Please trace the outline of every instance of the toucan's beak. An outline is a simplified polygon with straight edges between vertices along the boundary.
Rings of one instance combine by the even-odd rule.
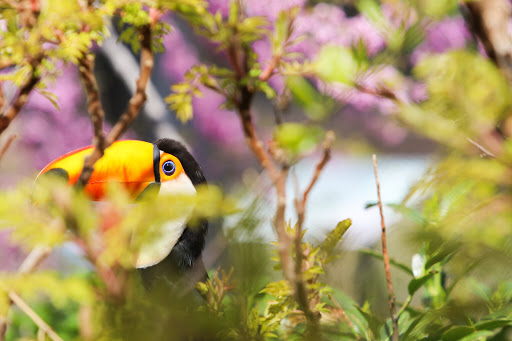
[[[108,184],[117,183],[124,187],[130,194],[133,198],[137,198],[150,184],[160,184],[160,152],[156,146],[150,143],[142,141],[125,140],[116,142],[106,149],[104,155],[94,166],[94,172],[83,190],[89,195],[92,200],[102,200],[105,194],[106,188]],[[62,156],[52,162],[43,169],[38,176],[38,178],[47,174],[52,174],[67,178],[69,186],[75,184],[80,176],[83,166],[85,157],[91,154],[93,150],[93,146],[89,146],[73,151]]]

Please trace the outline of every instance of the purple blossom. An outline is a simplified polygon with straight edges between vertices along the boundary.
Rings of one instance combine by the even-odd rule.
[[[382,4],[381,9],[382,13],[384,17],[391,26],[395,29],[407,29],[417,22],[418,18],[418,15],[415,9],[410,6],[407,2],[393,2],[393,4],[387,3]]]
[[[368,55],[371,56],[375,55],[385,47],[385,41],[383,36],[377,29],[366,17],[360,15],[355,17],[347,19],[345,23],[345,28],[346,32],[350,32],[350,44],[353,45],[357,44],[360,40],[365,45]]]
[[[193,66],[199,62],[197,50],[191,45],[187,43],[182,33],[171,19],[170,21],[171,25],[175,28],[171,33],[166,35],[163,42],[166,49],[162,59],[164,61],[161,65],[162,69],[166,76],[175,81],[182,81],[186,72]]]
[[[407,131],[402,127],[398,126],[395,122],[388,120],[383,119],[381,116],[372,116],[374,117],[366,122],[366,126],[374,135],[378,137],[388,145],[393,146],[400,144],[407,136]]]
[[[264,16],[272,23],[276,20],[280,12],[289,10],[294,7],[298,7],[303,8],[306,2],[305,0],[282,0],[278,1],[272,0],[261,0],[257,1],[246,1],[246,11],[249,16]]]
[[[415,64],[426,55],[432,53],[439,53],[451,50],[464,48],[471,36],[465,24],[464,19],[460,16],[446,18],[427,27],[425,40],[416,48],[411,57],[412,64]]]
[[[195,115],[194,121],[196,126],[200,132],[207,136],[212,137],[218,142],[228,145],[235,150],[239,147],[245,148],[243,141],[243,134],[240,128],[240,123],[234,112],[219,108],[225,100],[224,97],[208,89],[204,88],[202,89],[204,96],[194,99],[193,103]]]
[[[220,12],[224,17],[228,15],[229,11],[229,7],[230,1],[222,0],[208,0],[209,5],[208,9],[211,13],[215,13]]]
[[[365,45],[369,54],[373,55],[383,49],[385,45],[384,39],[378,30],[364,17],[360,15],[348,19],[341,8],[329,4],[321,3],[316,5],[313,9],[301,12],[296,21],[297,35],[305,35],[309,38],[299,45],[300,51],[310,58],[314,57],[323,45],[329,44],[343,46],[352,46],[362,41]]]

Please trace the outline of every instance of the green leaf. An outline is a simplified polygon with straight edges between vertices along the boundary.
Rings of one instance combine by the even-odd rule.
[[[38,89],[37,91],[52,103],[52,105],[56,108],[54,109],[60,110],[59,104],[58,101],[58,97],[54,94],[50,92],[43,89]]]
[[[295,156],[310,151],[316,147],[323,137],[324,133],[321,127],[312,125],[306,125],[298,123],[285,123],[280,125],[279,125],[274,133],[274,139],[280,147],[289,151]]]
[[[326,46],[321,49],[313,63],[313,68],[320,78],[328,82],[338,82],[346,84],[352,84],[358,72],[359,67],[355,57],[351,49],[345,47],[335,46]]]
[[[290,91],[296,103],[302,107],[309,118],[316,121],[325,120],[331,113],[334,105],[331,98],[323,95],[307,80],[300,76],[291,76],[286,78],[286,85]]]
[[[345,219],[337,224],[337,226],[330,232],[328,234],[323,242],[320,247],[322,251],[329,255],[334,249],[348,229],[352,225],[351,219]]]
[[[403,205],[399,204],[386,204],[387,207],[393,208],[396,212],[400,213],[403,217],[407,218],[424,226],[425,226],[429,223],[428,222],[419,210],[407,207]]]
[[[403,216],[422,225],[425,225],[429,222],[425,218],[421,213],[421,212],[415,209],[407,207],[407,206],[400,204],[384,204],[384,206],[390,207]],[[378,205],[378,202],[367,202],[365,205],[365,209],[368,209]]]
[[[390,264],[394,266],[412,276],[413,276],[413,273],[410,267],[400,262],[390,258]],[[373,257],[378,259],[382,261],[384,259],[383,258],[382,254],[370,249],[360,249],[359,252]]]
[[[488,337],[493,335],[494,333],[490,331],[479,331],[474,333],[460,339],[458,340],[463,341],[479,341],[484,340]]]
[[[435,272],[431,272],[421,277],[412,279],[409,283],[408,286],[408,291],[411,296],[419,289],[430,279],[436,274]]]
[[[357,306],[355,306],[356,308],[368,324],[368,328],[372,331],[373,335],[379,335],[379,330],[382,325],[383,325],[383,321],[382,321],[375,316],[369,313],[361,308]]]
[[[450,329],[443,334],[441,339],[444,341],[453,341],[462,339],[462,338],[475,332],[475,329],[471,327],[467,326],[457,326]]]
[[[433,254],[431,255],[430,256],[425,264],[425,270],[429,269],[433,266],[439,263],[445,264],[444,263],[451,257],[452,257],[456,250],[454,250],[454,246],[443,246]]]
[[[495,320],[481,321],[476,324],[475,324],[474,328],[477,330],[493,330],[497,328],[501,328],[508,325],[511,325],[512,321],[512,320],[508,319],[497,319]]]

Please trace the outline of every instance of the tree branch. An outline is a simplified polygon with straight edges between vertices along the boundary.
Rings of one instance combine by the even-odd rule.
[[[128,127],[138,114],[146,100],[146,95],[145,90],[151,75],[154,64],[154,57],[152,49],[152,32],[149,24],[143,26],[141,29],[141,50],[140,75],[136,83],[136,91],[130,100],[127,110],[125,111],[116,124],[109,133],[106,138],[106,144],[110,145],[122,135],[128,128]]]
[[[0,149],[0,162],[5,154],[12,143],[17,137],[17,135],[15,134],[13,134],[8,137],[6,142],[5,143]]]
[[[507,0],[482,0],[478,1],[466,2],[466,6],[471,16],[465,16],[470,28],[482,43],[490,59],[494,61],[511,83],[512,81],[512,39],[508,32],[508,26],[512,13],[512,4]]]
[[[105,147],[105,138],[103,130],[104,111],[101,103],[100,96],[95,76],[94,75],[94,55],[90,54],[86,54],[80,61],[79,65],[79,73],[86,92],[88,104],[88,110],[93,126],[94,137],[93,142],[95,147],[92,154],[85,158],[83,169],[79,181],[81,185],[84,185],[92,175],[94,163],[103,156]]]
[[[390,270],[390,263],[389,256],[387,248],[386,235],[386,228],[384,220],[383,208],[381,199],[380,188],[380,184],[378,176],[377,163],[376,155],[374,153],[373,158],[373,163],[376,182],[378,199],[378,203],[381,219],[382,239],[383,259],[384,263],[387,282],[389,299],[389,306],[392,322],[393,331],[392,338],[393,341],[399,341],[398,318],[396,313],[395,296],[393,290],[391,275]]]
[[[12,102],[11,104],[4,112],[0,113],[0,134],[5,131],[12,121],[19,113],[28,100],[29,94],[40,80],[40,76],[35,74],[37,74],[37,68],[42,60],[42,56],[41,56],[34,59],[34,60],[31,64],[32,70],[29,77],[26,82],[22,85],[16,98]]]
[[[126,110],[121,116],[104,140],[101,144],[103,139],[102,135],[101,124],[94,121],[104,116],[100,100],[94,85],[96,83],[92,71],[85,74],[81,75],[88,94],[89,105],[88,109],[94,126],[95,138],[95,147],[91,155],[85,159],[83,169],[77,184],[79,186],[84,186],[87,182],[92,174],[95,162],[99,160],[103,154],[104,150],[115,142],[128,128],[131,123],[139,113],[146,99],[146,95],[145,90],[151,75],[154,63],[154,57],[151,45],[152,43],[152,36],[151,27],[149,24],[141,27],[141,57],[139,78],[136,83],[136,90],[129,102]],[[84,70],[86,70],[88,61],[84,61]],[[90,75],[92,82],[86,83]]]

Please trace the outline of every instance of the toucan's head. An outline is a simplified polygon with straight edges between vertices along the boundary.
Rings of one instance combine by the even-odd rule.
[[[174,140],[165,138],[158,140],[154,143],[132,140],[117,141],[105,150],[105,154],[94,166],[94,171],[84,188],[85,193],[94,201],[101,201],[105,199],[106,188],[108,184],[117,183],[124,187],[130,194],[135,201],[151,190],[163,194],[187,194],[192,195],[196,193],[196,186],[206,183],[202,170],[191,154],[187,150],[184,145]],[[206,232],[206,226],[194,232],[187,231],[187,216],[182,218],[170,221],[162,227],[158,240],[151,244],[142,246],[135,267],[140,268],[145,268],[159,263],[168,256],[176,245],[188,245],[194,250],[184,250],[179,252],[190,253],[187,257],[191,258],[199,256],[204,245],[204,236]],[[69,185],[73,185],[77,182],[82,170],[85,157],[92,153],[94,146],[89,146],[68,153],[51,162],[39,173],[38,178],[51,174],[63,177],[67,180]]]

